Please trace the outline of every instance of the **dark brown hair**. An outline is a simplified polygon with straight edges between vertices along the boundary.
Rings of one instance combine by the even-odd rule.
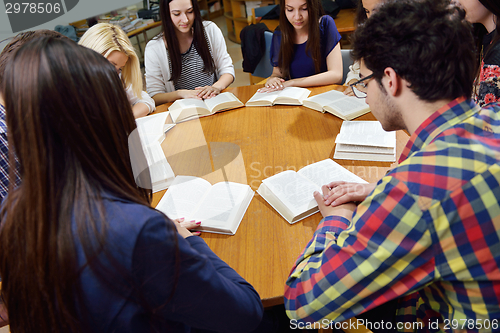
[[[169,56],[170,62],[171,81],[177,83],[180,77],[182,68],[181,52],[179,45],[179,41],[175,32],[177,28],[174,25],[171,19],[169,5],[172,0],[160,0],[160,15],[162,22],[162,33],[153,39],[164,38],[166,42],[167,51]],[[211,73],[215,73],[215,63],[212,56],[206,33],[204,28],[199,6],[197,0],[191,1],[195,17],[193,25],[193,44],[202,59],[204,63],[204,72]]]
[[[0,87],[3,80],[4,73],[6,66],[8,60],[13,53],[20,47],[25,43],[31,40],[41,37],[47,36],[57,38],[69,38],[55,31],[51,30],[40,29],[42,30],[30,31],[22,32],[16,35],[5,47],[0,54]]]
[[[294,50],[293,52],[295,31],[293,26],[288,20],[285,13],[286,7],[286,0],[280,0],[280,9],[279,28],[281,32],[281,41],[278,62],[278,66],[284,79],[290,79],[290,66],[294,56]],[[319,74],[321,66],[320,30],[319,25],[319,20],[323,13],[323,9],[320,0],[306,0],[308,15],[308,38],[306,46],[306,54],[309,54],[313,60],[315,67],[315,72]]]
[[[431,102],[442,99],[454,99],[462,96],[471,97],[475,72],[475,50],[471,24],[465,20],[465,13],[462,9],[450,4],[449,0],[389,0],[380,5],[377,9],[364,24],[357,28],[353,37],[353,60],[363,60],[366,67],[372,71],[375,79],[380,83],[384,70],[388,67],[393,68],[398,75],[407,81],[415,94],[422,100]]]
[[[138,204],[149,206],[151,191],[136,187],[130,159],[128,137],[136,127],[130,104],[114,67],[101,55],[70,40],[51,37],[41,37],[26,43],[14,53],[5,72],[2,92],[6,103],[9,142],[13,144],[20,163],[21,185],[15,189],[11,188],[1,210],[2,226],[0,233],[0,275],[2,279],[2,295],[8,310],[10,326],[13,332],[85,332],[90,330],[81,318],[86,318],[80,283],[76,246],[80,244],[87,260],[86,265],[101,278],[116,267],[104,268],[103,253],[106,261],[113,264],[112,255],[105,251],[106,233],[105,213],[101,194],[108,193]],[[115,278],[121,271],[107,280]]]

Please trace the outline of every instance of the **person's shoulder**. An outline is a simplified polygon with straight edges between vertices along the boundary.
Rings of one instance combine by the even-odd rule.
[[[320,19],[320,27],[327,27],[333,24],[334,26],[335,24],[335,22],[333,18],[329,15],[323,15]]]
[[[164,39],[161,37],[155,37],[148,42],[146,46],[146,49],[149,49],[158,50],[164,47],[165,43],[164,44]]]
[[[217,31],[217,30],[220,31],[222,30],[213,22],[211,21],[203,21],[203,25],[205,30],[208,32]]]

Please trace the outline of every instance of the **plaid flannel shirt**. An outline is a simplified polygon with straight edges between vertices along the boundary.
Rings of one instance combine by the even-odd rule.
[[[483,332],[495,331],[491,323],[497,322],[500,330],[500,185],[500,107],[495,105],[482,109],[471,101],[460,97],[432,114],[412,135],[399,160],[399,165],[379,181],[375,189],[356,209],[351,222],[344,218],[333,216],[323,218],[312,239],[299,257],[288,278],[285,289],[285,305],[288,316],[306,322],[318,322],[325,318],[336,321],[342,321],[393,299],[406,295],[407,299],[420,299],[434,314],[439,313],[442,321],[467,319],[489,321],[491,326]],[[425,313],[415,311],[407,317],[425,321]],[[465,327],[476,332],[476,327]]]
[[[0,202],[6,196],[8,192],[9,182],[9,164],[8,151],[7,132],[7,128],[5,118],[6,115],[4,106],[0,104]],[[16,158],[16,184],[19,184],[20,180],[19,173],[19,166]]]

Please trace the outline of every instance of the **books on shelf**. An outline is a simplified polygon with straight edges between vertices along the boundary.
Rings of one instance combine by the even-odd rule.
[[[314,163],[302,168],[297,172],[290,170],[284,171],[263,180],[257,191],[281,216],[291,224],[295,223],[319,211],[319,209],[313,195],[314,191],[318,191],[322,194],[321,187],[333,181],[341,181],[365,183],[367,182],[330,159],[327,159],[322,161]]]
[[[336,143],[334,157],[336,159],[363,160],[371,161],[396,162],[396,134],[394,131],[390,132],[386,132],[378,121],[344,121],[335,141]]]
[[[234,235],[236,232],[247,209],[254,195],[254,191],[247,185],[230,182],[222,182],[212,185],[207,181],[201,178],[188,176],[177,176],[156,207],[170,218],[175,219],[183,217],[188,221],[194,220],[201,221],[201,226],[195,229],[200,231]]]
[[[150,176],[152,191],[157,192],[166,189],[171,184],[175,177],[174,173],[164,154],[163,150],[160,144],[165,138],[165,133],[176,125],[167,121],[170,112],[163,112],[136,119],[137,128],[146,160]],[[143,172],[140,169],[138,173]]]
[[[191,98],[187,99],[180,99],[174,102],[168,109],[173,121],[176,123],[193,119],[214,114],[217,112],[237,108],[245,105],[233,94],[229,92],[225,92],[209,99],[201,100]]]
[[[348,96],[339,91],[333,90],[310,97],[303,101],[303,106],[319,111],[323,113],[328,112],[344,120],[350,120],[360,116],[370,111],[369,105],[362,99],[352,96]]]
[[[272,106],[277,104],[290,105],[302,105],[303,101],[308,97],[311,91],[307,89],[298,87],[287,87],[282,90],[271,92],[257,92],[247,101],[246,106]]]

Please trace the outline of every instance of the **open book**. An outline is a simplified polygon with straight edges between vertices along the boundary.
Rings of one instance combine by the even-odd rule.
[[[375,161],[396,162],[396,132],[386,132],[378,121],[344,121],[338,134],[335,141],[336,143],[334,157],[336,159],[362,160]]]
[[[146,166],[149,171],[151,183],[152,191],[157,192],[166,189],[174,179],[175,175],[165,156],[162,148],[160,144],[165,138],[165,133],[176,125],[167,122],[169,111],[136,119],[137,129],[140,139],[142,148],[148,165],[143,167],[135,165],[133,157],[131,155],[133,168],[136,169],[135,173],[140,174],[143,170]],[[147,184],[142,183],[138,186],[147,187]]]
[[[175,219],[183,217],[188,221],[194,220],[201,221],[201,225],[196,230],[200,231],[234,235],[254,195],[254,191],[247,185],[230,182],[222,182],[212,185],[207,181],[201,178],[188,176],[177,176],[169,188],[156,207],[170,218]]]
[[[322,193],[321,186],[329,183],[333,181],[340,181],[366,183],[365,181],[330,159],[326,159],[309,165],[296,172],[292,170],[287,170],[263,180],[257,191],[275,210],[291,224],[299,221],[319,211],[319,209],[313,195],[314,190]]]
[[[365,103],[365,100],[352,96],[346,96],[341,91],[332,90],[327,92],[310,97],[303,101],[303,106],[319,111],[323,113],[328,112],[344,120],[350,120],[360,116],[370,111],[369,105]]]
[[[287,87],[282,90],[271,92],[265,92],[263,93],[257,92],[247,101],[246,106],[271,106],[276,104],[291,105],[302,105],[302,103],[309,95],[311,91],[307,89],[298,87]]]
[[[200,117],[211,115],[217,112],[237,108],[245,105],[233,94],[229,92],[224,92],[212,98],[201,100],[191,98],[187,99],[180,99],[174,102],[168,109],[169,110],[173,121],[176,123]]]

